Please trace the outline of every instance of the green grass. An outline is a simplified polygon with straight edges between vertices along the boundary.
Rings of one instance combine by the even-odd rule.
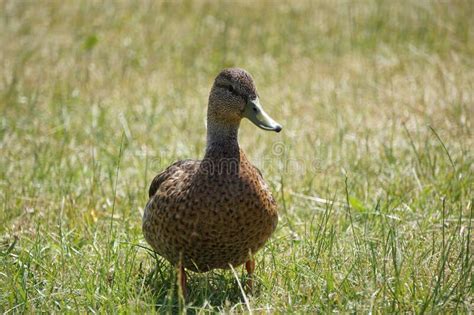
[[[473,1],[223,2],[170,2],[24,1],[2,0],[0,10],[0,312],[169,312],[173,311],[280,312],[471,313],[473,309],[473,268],[472,219],[473,214],[474,20]],[[205,274],[190,274],[188,302],[180,301],[176,293],[176,274],[170,265],[150,252],[141,232],[141,214],[147,199],[147,188],[154,175],[174,160],[202,157],[205,144],[205,118],[208,91],[217,72],[225,66],[241,66],[254,75],[264,109],[285,127],[279,135],[259,130],[243,121],[239,141],[251,160],[260,167],[280,206],[280,223],[272,239],[257,256],[258,291],[244,299],[233,271],[215,271]],[[240,267],[235,270],[239,282],[243,273]]]

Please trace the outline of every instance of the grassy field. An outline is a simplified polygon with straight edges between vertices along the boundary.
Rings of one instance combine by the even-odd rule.
[[[473,208],[474,26],[474,1],[398,1],[224,2],[217,6],[214,2],[94,1],[0,1],[0,312],[153,312],[174,311],[277,312],[472,313],[474,301],[472,225]],[[258,292],[243,296],[238,285],[244,274],[241,269],[190,275],[189,298],[185,303],[176,294],[176,274],[168,263],[151,253],[141,233],[141,217],[147,198],[147,188],[153,176],[174,160],[204,156],[207,95],[214,78],[224,66],[244,67],[254,76],[264,109],[285,127],[280,134],[263,132],[246,121],[241,124],[240,142],[250,159],[260,167],[280,206],[280,224],[272,239],[257,256]]]

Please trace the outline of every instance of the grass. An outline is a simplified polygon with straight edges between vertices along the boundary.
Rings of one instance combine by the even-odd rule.
[[[186,2],[44,1],[4,1],[0,1],[0,268],[0,312],[171,312],[179,310],[193,312],[280,312],[471,313],[473,309],[472,234],[473,198],[474,31],[473,1],[224,2],[218,5],[208,1]],[[237,280],[242,281],[242,269],[190,275],[190,297],[185,304],[176,294],[176,276],[172,267],[150,251],[141,234],[141,217],[151,177],[176,159],[202,157],[205,144],[205,113],[209,88],[217,72],[225,66],[241,66],[254,75],[263,106],[285,128],[279,135],[258,130],[246,121],[242,123],[240,142],[251,160],[260,167],[280,206],[280,223],[275,235],[257,257],[258,291],[253,295],[243,297]]]

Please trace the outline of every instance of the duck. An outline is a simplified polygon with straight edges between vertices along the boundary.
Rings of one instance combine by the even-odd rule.
[[[238,68],[228,68],[221,71],[215,79],[209,94],[207,113],[207,136],[204,157],[200,160],[189,159],[177,161],[166,168],[153,179],[148,190],[149,199],[145,207],[142,220],[143,237],[156,253],[163,257],[176,267],[178,272],[178,283],[184,296],[186,295],[186,270],[197,272],[205,272],[215,269],[227,269],[245,264],[248,275],[246,285],[251,288],[255,265],[254,255],[261,249],[276,229],[278,221],[277,204],[259,169],[252,164],[238,143],[238,133],[241,121],[246,118],[262,130],[280,132],[283,128],[263,110],[253,78],[246,70]]]

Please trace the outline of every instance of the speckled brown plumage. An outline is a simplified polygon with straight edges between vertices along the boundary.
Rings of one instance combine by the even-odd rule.
[[[155,251],[175,265],[181,265],[191,270],[202,272],[217,268],[227,268],[231,265],[237,266],[245,262],[264,245],[275,229],[278,221],[277,206],[259,170],[252,165],[238,145],[237,138],[238,129],[244,108],[250,99],[258,97],[252,78],[242,69],[225,69],[216,79],[209,97],[207,148],[203,160],[185,160],[176,162],[154,178],[149,189],[149,200],[144,211],[143,224],[143,231],[145,238]]]

